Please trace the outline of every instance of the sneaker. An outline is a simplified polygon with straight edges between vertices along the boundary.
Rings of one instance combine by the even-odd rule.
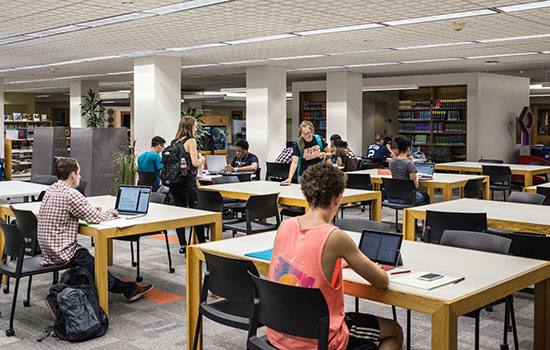
[[[129,302],[132,302],[140,298],[152,290],[155,287],[152,285],[146,285],[142,286],[138,285],[135,291],[128,295],[127,298]]]
[[[55,301],[49,297],[46,297],[44,300],[45,303],[55,320],[56,316],[57,310],[57,305]]]

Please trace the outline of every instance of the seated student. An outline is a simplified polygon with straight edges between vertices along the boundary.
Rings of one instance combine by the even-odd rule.
[[[401,328],[396,321],[367,314],[355,313],[346,313],[344,309],[344,300],[342,260],[348,263],[353,270],[377,288],[386,289],[390,283],[387,274],[360,251],[356,243],[344,232],[329,223],[337,213],[346,184],[346,176],[340,169],[323,162],[309,167],[302,175],[301,189],[311,209],[304,215],[286,220],[280,225],[275,239],[269,272],[269,280],[304,287],[319,288],[326,300],[330,314],[329,339],[329,349],[360,349],[373,342],[380,342],[379,349],[400,349],[403,337]],[[270,343],[278,349],[317,349],[317,341],[287,335],[268,329],[267,333]]]
[[[163,138],[159,136],[154,136],[151,142],[151,148],[146,152],[142,154],[138,157],[138,171],[143,171],[154,172],[156,179],[156,183],[153,189],[155,191],[159,188],[160,184],[160,176],[161,170],[163,166],[162,161],[160,154],[164,148],[166,142]]]
[[[236,155],[233,159],[230,165],[225,165],[225,170],[229,172],[248,171],[256,171],[259,166],[259,161],[256,155],[248,152],[249,147],[249,143],[245,140],[240,139],[236,143]]]
[[[369,145],[367,151],[367,158],[371,159],[375,159],[382,160],[388,157],[395,158],[395,154],[385,145],[384,140],[381,135],[377,134],[374,140],[375,142]]]
[[[392,138],[390,137],[384,137],[383,145],[384,144],[393,154],[392,147]]]
[[[419,179],[415,165],[410,157],[412,146],[410,139],[404,136],[399,136],[394,139],[398,146],[399,154],[396,158],[390,161],[389,166],[392,173],[392,178],[407,180],[409,179],[414,181],[417,190],[419,186]],[[430,203],[430,198],[428,194],[416,191],[416,203],[417,205]],[[395,199],[389,198],[390,202],[402,204],[411,204],[408,201],[400,199]]]
[[[344,166],[343,171],[347,172],[348,171],[352,171],[357,170],[358,160],[354,153],[348,147],[348,143],[343,140],[339,139],[334,141],[335,151],[335,155],[337,159],[336,165],[340,166]]]
[[[59,158],[54,166],[58,180],[47,189],[40,206],[38,215],[37,238],[42,254],[41,265],[58,264],[69,264],[75,267],[81,267],[87,270],[94,276],[95,267],[94,258],[87,249],[78,243],[77,238],[79,227],[79,220],[97,223],[118,217],[118,212],[113,209],[106,211],[92,207],[86,198],[77,190],[80,180],[80,167],[76,159],[66,158]],[[108,287],[110,292],[123,294],[130,301],[137,300],[153,289],[153,285],[138,286],[135,282],[124,282],[108,273]],[[47,305],[52,309],[56,308],[53,300],[46,299]]]
[[[336,164],[337,159],[336,158],[336,152],[335,141],[337,140],[341,140],[341,136],[338,134],[335,134],[331,135],[329,140],[330,142],[330,154],[326,154],[328,159],[329,155],[333,164]]]
[[[281,151],[281,152],[277,157],[275,161],[275,163],[281,163],[290,164],[292,160],[293,149],[291,145],[290,147],[287,147]]]

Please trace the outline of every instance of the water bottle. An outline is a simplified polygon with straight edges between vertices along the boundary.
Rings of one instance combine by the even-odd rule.
[[[180,161],[180,169],[187,169],[187,163],[184,157],[182,157]]]

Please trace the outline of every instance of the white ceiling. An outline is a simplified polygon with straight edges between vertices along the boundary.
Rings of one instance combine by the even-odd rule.
[[[0,46],[0,77],[4,77],[6,91],[53,93],[67,92],[71,78],[99,80],[103,90],[127,89],[132,82],[133,57],[123,57],[72,64],[55,64],[56,72],[51,72],[51,64],[78,59],[117,55],[127,55],[142,51],[165,49],[298,32],[310,30],[389,21],[499,7],[530,2],[497,0],[491,1],[425,0],[410,1],[356,0],[316,0],[235,0],[199,8],[6,44]],[[541,53],[550,50],[550,37],[399,50],[394,49],[413,46],[468,42],[490,39],[550,34],[550,6],[536,9],[463,18],[306,36],[159,54],[181,57],[183,66],[322,54],[339,54],[330,56],[214,66],[182,69],[182,89],[197,90],[244,86],[246,67],[252,65],[277,64],[288,68],[288,82],[323,78],[328,70],[321,67],[340,66],[335,69],[363,72],[365,77],[471,71],[495,71],[531,77],[533,81],[549,81],[550,55]],[[180,3],[176,0],[93,0],[22,0],[14,1],[0,0],[4,20],[0,21],[0,40],[39,31]],[[352,67],[345,66],[354,65],[455,58],[459,60]],[[467,23],[462,31],[455,31],[450,27],[454,21]],[[353,54],[349,51],[392,49],[387,51]],[[32,69],[4,70],[35,65],[44,65]],[[531,55],[497,56],[530,52],[537,53]],[[463,57],[498,55],[470,60]],[[316,67],[322,69],[301,71],[293,70]],[[499,61],[490,64],[485,61]]]

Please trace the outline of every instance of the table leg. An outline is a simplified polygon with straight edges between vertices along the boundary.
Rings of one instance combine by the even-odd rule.
[[[452,190],[451,186],[444,186],[442,190],[443,194],[443,201],[448,201],[452,200]]]
[[[483,184],[482,182],[482,187],[483,199],[486,200],[490,200],[490,182],[488,178]]]
[[[187,349],[192,350],[193,346],[193,341],[196,328],[202,283],[201,277],[202,275],[201,271],[202,265],[197,254],[199,249],[199,248],[188,245],[186,255],[186,271],[187,277],[186,284],[187,288],[186,289],[187,307],[186,311],[187,323]],[[197,349],[202,350],[202,328],[198,340]]]
[[[429,187],[427,190],[427,192],[430,198],[430,203],[434,203],[435,191],[436,190],[432,187]]]
[[[2,231],[0,229],[0,252],[2,252],[4,251],[4,235]],[[4,274],[2,278],[0,281],[0,286],[7,283],[7,276],[5,275]],[[4,221],[7,222],[7,216],[3,216]],[[2,253],[0,253],[1,256]]]
[[[381,194],[379,191],[378,194],[377,198],[370,201],[370,206],[371,206],[370,210],[371,214],[371,219],[374,221],[381,222],[381,211],[382,207]]]
[[[108,298],[108,240],[103,233],[99,231],[95,237],[95,277],[96,287],[98,295],[100,308],[101,306],[108,316],[109,311]]]
[[[464,198],[464,186],[463,186],[459,188],[460,192],[459,198]]]
[[[111,266],[113,265],[113,241],[114,240],[110,239],[108,241],[108,265]]]
[[[222,224],[221,213],[218,218],[211,225],[211,240],[214,241],[220,240],[223,238],[222,235]]]
[[[375,183],[371,184],[373,185],[373,190],[376,191],[380,191],[380,183]]]
[[[409,213],[408,209],[404,209],[403,212],[403,229],[404,239],[414,241],[415,239],[415,231],[416,225],[414,217]]]
[[[534,319],[535,317],[534,336],[534,349],[550,349],[550,332],[548,331],[550,328],[550,279],[548,279],[535,284],[535,312]]]
[[[533,175],[531,173],[527,173],[525,174],[524,175],[524,187],[529,187],[533,185]]]
[[[457,350],[457,316],[452,313],[449,305],[444,305],[432,315],[432,340],[431,349],[442,349]]]

